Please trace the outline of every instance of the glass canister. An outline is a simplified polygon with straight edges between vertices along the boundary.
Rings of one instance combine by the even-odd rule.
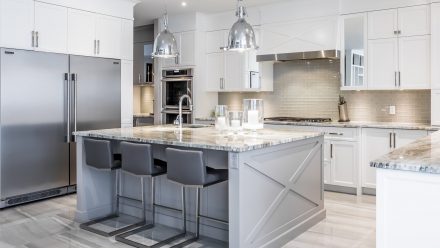
[[[223,130],[227,129],[228,125],[228,106],[224,105],[217,105],[215,111],[215,128],[218,130]]]
[[[229,112],[229,129],[234,132],[238,132],[238,131],[242,130],[243,126],[243,112],[241,111],[233,111]]]
[[[244,99],[243,102],[243,106],[244,110],[243,115],[243,127],[246,129],[252,130],[263,129],[264,127],[264,104],[262,99]]]

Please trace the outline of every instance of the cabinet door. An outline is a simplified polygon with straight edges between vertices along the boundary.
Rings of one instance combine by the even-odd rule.
[[[121,120],[122,124],[133,124],[133,67],[133,61],[122,60],[121,63]]]
[[[36,50],[49,52],[62,53],[67,53],[68,27],[68,9],[65,7],[37,2],[35,2],[35,31],[38,32],[38,41],[36,45]]]
[[[375,89],[395,89],[397,86],[398,57],[398,38],[393,38],[391,39],[368,40],[368,45],[368,88]]]
[[[431,7],[431,42],[432,40],[431,47],[431,68],[440,68],[440,3],[433,3]],[[431,85],[432,89],[440,89],[440,70],[431,70]]]
[[[422,130],[394,130],[395,136],[394,146],[395,148],[399,148],[427,136],[429,132]]]
[[[421,5],[417,6],[402,8],[398,9],[398,28],[400,36],[406,36],[425,35],[430,34],[430,10],[429,5]]]
[[[224,53],[211,53],[213,54],[209,54],[205,57],[207,58],[206,63],[206,71],[207,79],[206,77],[207,85],[207,90],[210,91],[218,91],[222,90],[223,87],[224,75],[225,66]]]
[[[186,66],[195,65],[195,32],[185,32],[180,34],[180,48],[179,46],[180,55],[178,58],[178,62],[179,66]]]
[[[95,14],[89,12],[72,9],[68,9],[68,49],[70,54],[79,55],[91,56],[95,56],[95,52],[94,45],[96,35],[95,34]]]
[[[440,90],[432,90],[431,93],[431,124],[433,125],[440,126]]]
[[[227,44],[227,31],[224,30],[221,30],[217,31],[207,32],[206,39],[206,53],[217,53],[222,52],[221,47],[225,47]]]
[[[357,172],[358,156],[357,145],[355,142],[339,141],[331,141],[332,174],[332,184],[349,187],[357,187]]]
[[[144,69],[145,71],[144,47],[144,43],[134,43],[134,55],[133,76],[133,83],[138,84],[140,84],[146,82]]]
[[[226,52],[225,55],[225,79],[224,86],[225,90],[230,91],[240,91],[244,89],[247,83],[246,81],[247,79],[246,75],[248,72],[248,64],[247,57],[246,53]]]
[[[368,13],[368,39],[377,39],[390,38],[395,37],[397,33],[394,33],[399,29],[397,24],[398,20],[398,14],[397,9],[391,9],[389,10],[374,11]]]
[[[363,134],[362,133],[363,138],[362,143],[363,148],[362,155],[362,187],[372,188],[376,188],[376,169],[371,167],[370,166],[370,162],[391,151],[392,141],[392,137],[393,129],[380,129],[366,128],[362,130]]]
[[[331,184],[331,154],[330,156],[331,150],[331,142],[329,141],[324,141],[324,162],[323,166],[324,166],[323,174],[324,172],[324,183],[327,184]]]
[[[122,25],[121,20],[122,19],[103,15],[96,15],[96,38],[98,41],[97,54],[99,57],[116,58],[120,58],[121,45],[121,35]]]
[[[33,49],[32,38],[32,32],[34,29],[34,0],[0,0],[0,46],[10,48],[26,49],[30,50]]]
[[[121,44],[121,59],[126,60],[133,60],[133,32],[134,32],[133,21],[131,20],[121,19],[122,24],[121,37],[120,36]]]
[[[404,89],[430,89],[430,38],[429,34],[424,36],[420,36],[406,37],[399,38],[399,74],[400,72],[399,86]]]

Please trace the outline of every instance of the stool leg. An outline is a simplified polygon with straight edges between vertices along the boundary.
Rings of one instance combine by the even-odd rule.
[[[115,173],[115,194],[116,200],[115,215],[119,215],[119,201],[120,189],[121,179],[120,174],[121,174],[119,170],[116,170]]]
[[[151,202],[152,218],[152,223],[154,226],[155,222],[155,178],[153,177],[151,177]]]
[[[196,238],[199,238],[200,230],[200,199],[201,201],[200,194],[200,188],[197,188],[196,197],[196,229]]]
[[[145,190],[144,177],[141,177],[141,195],[142,211],[142,215],[144,222],[146,219],[146,215],[145,210],[146,212],[145,201]]]
[[[183,225],[183,230],[185,234],[187,232],[186,221],[187,223],[186,214],[186,195],[185,188],[186,187],[182,186],[182,209]]]

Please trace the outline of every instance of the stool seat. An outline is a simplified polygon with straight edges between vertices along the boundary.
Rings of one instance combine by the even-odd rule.
[[[224,169],[214,169],[210,167],[206,167],[207,172],[205,182],[206,183],[202,186],[204,187],[211,186],[209,185],[220,183],[220,182],[228,180],[228,170]]]
[[[157,159],[154,159],[154,166],[152,167],[151,176],[156,176],[164,174],[167,172],[167,165],[165,161]]]

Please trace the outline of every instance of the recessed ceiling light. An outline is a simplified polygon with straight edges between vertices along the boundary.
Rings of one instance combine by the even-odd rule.
[[[181,4],[184,8],[185,6],[186,8],[187,4],[186,2],[182,2]]]

